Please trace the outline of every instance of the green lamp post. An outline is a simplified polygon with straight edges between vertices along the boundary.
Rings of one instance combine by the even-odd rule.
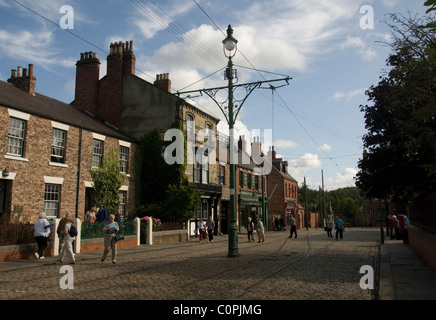
[[[238,248],[238,228],[237,223],[236,200],[236,162],[234,150],[234,134],[233,130],[235,121],[233,110],[233,84],[234,74],[232,58],[236,53],[238,41],[233,36],[233,30],[229,24],[227,31],[227,37],[222,41],[223,45],[223,50],[226,57],[228,57],[228,65],[226,71],[226,77],[228,80],[228,116],[229,132],[230,154],[230,219],[229,232],[228,253],[228,257],[239,257]]]

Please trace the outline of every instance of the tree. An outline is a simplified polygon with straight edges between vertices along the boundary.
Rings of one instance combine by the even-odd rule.
[[[390,70],[376,86],[371,86],[366,93],[373,105],[360,106],[361,111],[365,113],[365,124],[368,131],[363,138],[363,142],[365,149],[364,157],[360,160],[358,165],[361,171],[357,174],[356,185],[363,193],[368,198],[374,197],[383,198],[390,196],[396,201],[405,202],[414,198],[436,191],[436,98],[435,94],[436,78],[435,50],[436,46],[434,29],[422,27],[432,19],[391,15],[394,41],[390,44],[394,52],[386,59]]]
[[[120,203],[119,190],[125,179],[125,174],[120,172],[120,167],[119,152],[113,148],[104,159],[103,165],[98,168],[93,168],[89,170],[92,178],[92,183],[93,187],[92,192],[94,202],[103,204],[110,214],[115,214],[117,211]]]
[[[158,130],[154,130],[143,137],[137,149],[135,156],[135,165],[136,215],[140,217],[147,215],[155,217],[165,221],[178,222],[183,222],[193,217],[200,206],[200,194],[189,182],[186,173],[186,140],[185,143],[185,159],[184,164],[167,164],[162,155],[165,147],[171,143],[161,140]],[[171,127],[181,129],[181,124],[178,122]]]

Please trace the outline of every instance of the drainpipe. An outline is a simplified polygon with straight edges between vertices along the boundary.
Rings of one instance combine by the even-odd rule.
[[[78,167],[77,174],[76,193],[76,197],[75,214],[76,220],[78,217],[78,212],[79,198],[80,184],[81,164],[82,143],[82,133],[83,129],[84,128],[80,127],[79,135],[78,154]]]

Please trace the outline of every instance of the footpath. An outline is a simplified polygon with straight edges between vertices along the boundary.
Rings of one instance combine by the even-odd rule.
[[[384,244],[381,245],[380,262],[380,286],[379,290],[380,300],[436,300],[436,271],[425,262],[408,244],[404,244],[402,240],[395,240],[385,239]]]

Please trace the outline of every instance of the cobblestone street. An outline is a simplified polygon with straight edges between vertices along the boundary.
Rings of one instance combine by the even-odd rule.
[[[100,262],[101,252],[89,254],[79,254],[75,265],[69,265],[66,273],[61,271],[62,265],[58,264],[54,256],[40,262],[39,266],[0,272],[0,300],[19,299],[31,300],[44,298],[50,300],[62,299],[135,300],[307,300],[371,300],[373,290],[362,290],[359,285],[361,277],[360,268],[365,265],[374,266],[379,253],[377,241],[379,236],[378,229],[347,229],[342,240],[328,239],[325,232],[321,230],[299,230],[297,239],[288,239],[288,232],[268,232],[264,243],[248,242],[246,235],[239,235],[239,258],[227,258],[228,247],[227,236],[215,236],[215,241],[211,243],[200,243],[195,240],[185,243],[148,246],[142,245],[136,248],[119,250],[116,265],[109,261]],[[61,289],[67,275],[72,276],[74,289]]]

